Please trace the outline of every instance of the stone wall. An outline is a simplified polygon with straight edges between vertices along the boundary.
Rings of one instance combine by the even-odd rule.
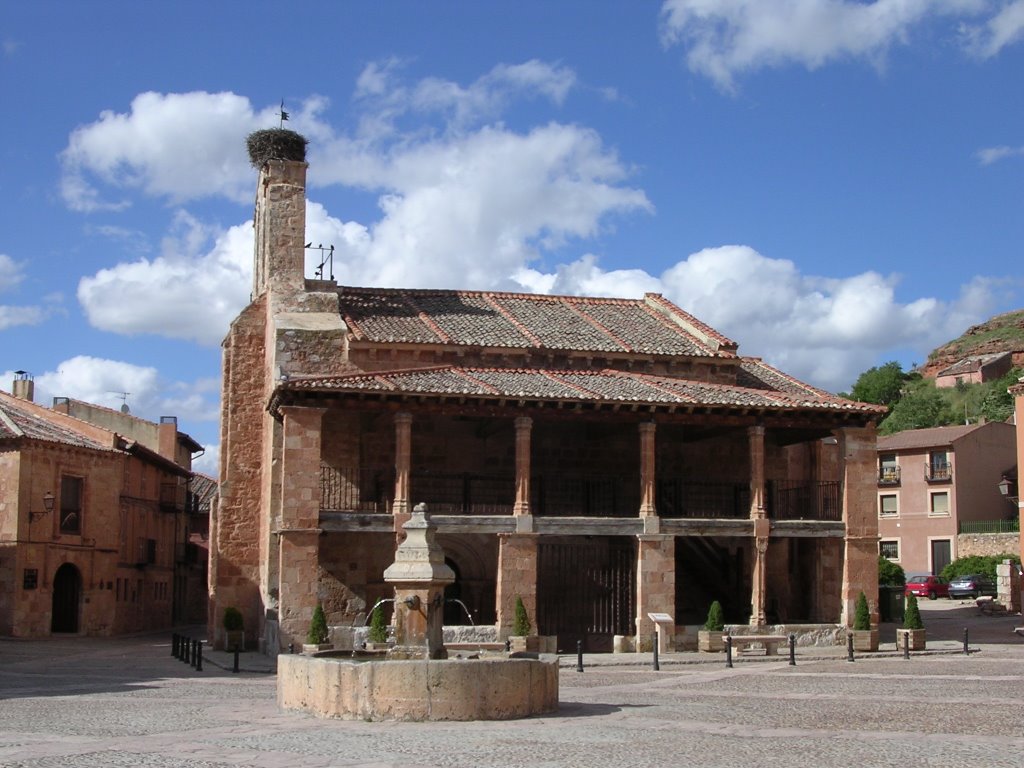
[[[969,534],[957,534],[957,558],[973,556],[996,556],[1006,554],[1017,554],[1021,549],[1019,533],[978,534],[973,533]]]

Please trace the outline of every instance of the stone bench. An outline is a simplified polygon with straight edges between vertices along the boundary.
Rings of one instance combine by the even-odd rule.
[[[729,635],[733,649],[738,649],[755,644],[764,645],[766,656],[778,655],[778,648],[780,644],[788,647],[789,640],[789,636],[785,635]]]

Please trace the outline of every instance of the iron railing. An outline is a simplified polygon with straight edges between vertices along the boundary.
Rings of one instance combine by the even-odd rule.
[[[619,518],[635,517],[639,514],[640,496],[640,476],[602,474],[594,475],[546,474],[531,477],[531,511],[538,516],[614,517]]]
[[[889,465],[879,467],[878,485],[883,486],[895,486],[900,485],[901,480],[900,467]]]
[[[925,463],[925,479],[929,482],[950,482],[952,479],[952,468],[950,462]]]
[[[840,482],[831,481],[813,482],[809,483],[796,481],[769,481],[766,495],[768,517],[777,520],[799,520],[842,521]]]
[[[322,463],[320,473],[321,495],[321,510],[384,513],[390,512],[390,504],[394,491],[394,471],[371,468],[338,468]]]
[[[694,518],[711,519],[720,518],[741,519],[750,516],[750,484],[702,482],[670,478],[657,481],[656,505],[660,516],[668,518]]]
[[[1020,524],[1019,519],[1014,519],[1010,520],[982,521],[959,521],[958,532],[964,534],[987,534],[1010,533],[1019,533],[1020,529]]]

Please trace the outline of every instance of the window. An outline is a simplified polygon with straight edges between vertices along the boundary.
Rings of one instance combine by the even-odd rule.
[[[883,494],[879,496],[879,513],[881,517],[893,517],[898,515],[898,494]]]
[[[879,483],[884,484],[898,484],[900,479],[896,454],[883,454],[879,456]]]
[[[879,551],[881,556],[894,561],[899,561],[899,542],[896,540],[882,540],[879,545]]]
[[[59,519],[60,533],[65,534],[81,534],[83,478],[61,475],[60,504],[60,515]]]
[[[950,511],[949,506],[949,493],[944,491],[930,494],[930,503],[929,514],[939,516],[948,516]]]
[[[933,451],[929,453],[928,476],[928,480],[949,480],[951,477],[951,469],[948,452],[945,449],[940,451]]]

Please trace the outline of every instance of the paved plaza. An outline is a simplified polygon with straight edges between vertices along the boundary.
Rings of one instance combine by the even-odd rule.
[[[860,655],[850,664],[843,649],[799,649],[795,667],[780,659],[743,656],[728,670],[723,657],[684,652],[663,657],[660,671],[652,670],[649,655],[586,657],[584,673],[575,672],[575,657],[562,658],[560,710],[557,715],[517,721],[461,723],[374,723],[325,720],[277,709],[271,661],[253,654],[241,655],[241,672],[233,675],[228,654],[207,652],[201,673],[171,656],[170,636],[152,635],[113,639],[64,637],[39,641],[0,640],[0,765],[10,768],[73,766],[221,767],[422,766],[725,766],[1014,766],[1024,765],[1024,640],[1011,633],[1022,617],[981,617],[969,603],[923,604],[930,650],[905,661],[889,639],[878,656]],[[962,654],[962,627],[969,626],[971,654]]]

